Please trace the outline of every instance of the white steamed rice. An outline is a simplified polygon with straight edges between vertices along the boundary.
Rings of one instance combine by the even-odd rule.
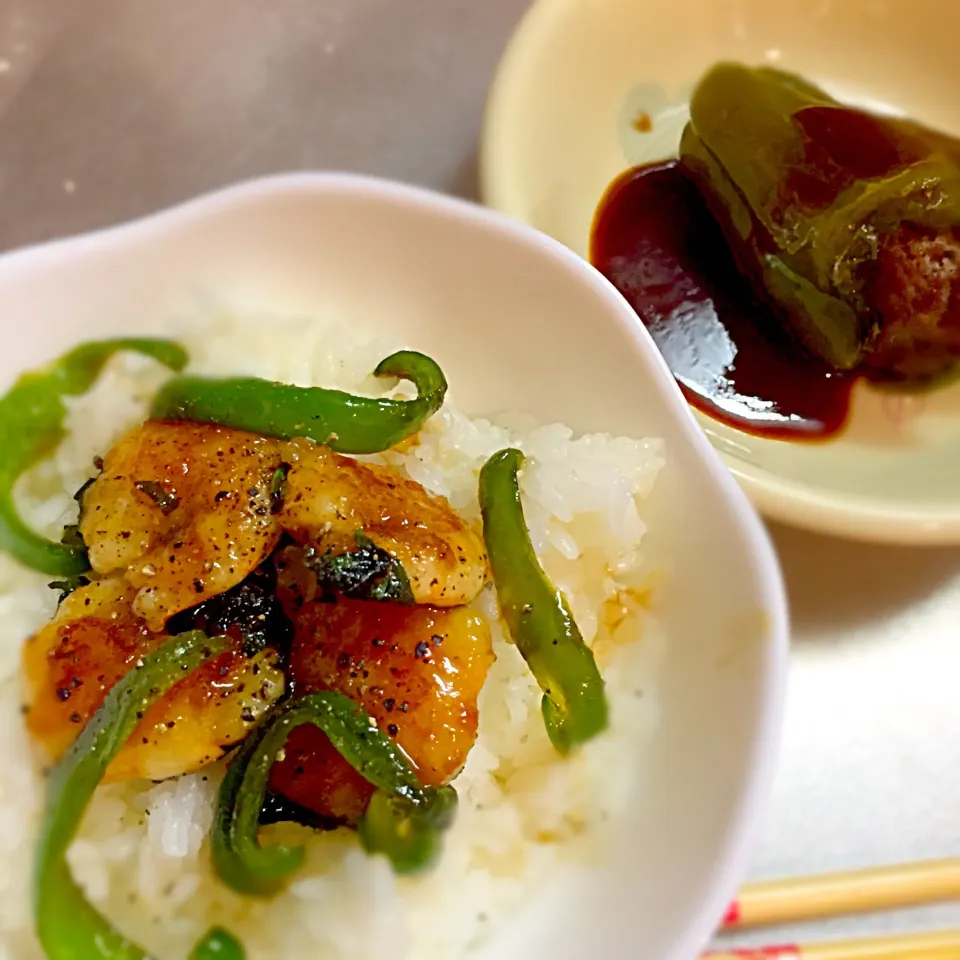
[[[481,696],[479,738],[456,785],[461,799],[457,820],[445,838],[443,859],[425,876],[397,879],[384,859],[366,856],[349,830],[317,835],[291,827],[308,846],[307,862],[284,893],[264,904],[231,894],[212,874],[206,840],[221,768],[158,784],[142,782],[101,787],[69,856],[73,872],[97,907],[162,960],[182,959],[212,922],[226,926],[244,942],[249,959],[305,957],[338,960],[453,958],[489,934],[544,880],[603,849],[606,822],[625,805],[642,770],[643,749],[657,725],[656,679],[665,641],[648,604],[659,570],[643,550],[644,502],[664,460],[661,442],[594,435],[576,438],[563,425],[537,426],[523,417],[472,420],[456,410],[454,381],[444,409],[427,424],[416,446],[379,457],[452,502],[470,521],[478,522],[477,476],[488,455],[507,445],[520,446],[530,458],[521,479],[526,514],[541,561],[567,597],[605,677],[611,708],[609,731],[570,759],[559,759],[546,738],[540,713],[540,693],[518,653],[496,624],[495,595],[488,589],[478,601],[492,621],[497,659]],[[55,609],[55,596],[40,576],[0,556],[0,741],[4,746],[0,783],[0,960],[31,960],[43,956],[31,929],[30,866],[43,799],[43,779],[23,727],[19,704],[19,646]],[[220,308],[172,325],[192,356],[192,370],[215,374],[248,373],[282,380],[376,392],[383,389],[368,375],[381,358],[404,343],[382,339],[370,342],[351,329],[325,320],[236,315]],[[148,400],[165,375],[147,360],[125,356],[113,360],[92,392],[70,404],[69,434],[54,457],[27,476],[19,492],[27,516],[51,535],[76,514],[71,495],[90,474],[92,458],[144,415]]]

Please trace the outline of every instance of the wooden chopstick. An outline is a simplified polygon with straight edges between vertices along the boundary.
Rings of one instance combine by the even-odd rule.
[[[841,915],[882,911],[960,898],[960,859],[946,859],[744,885],[723,921],[723,929],[737,929],[810,920]]]
[[[723,952],[711,952],[702,955],[703,960],[790,960],[960,960],[960,929],[949,929],[933,932],[887,936],[863,939],[805,944],[792,944]]]

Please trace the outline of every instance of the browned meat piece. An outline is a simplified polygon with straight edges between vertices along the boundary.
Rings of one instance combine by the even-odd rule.
[[[896,379],[922,379],[934,377],[948,370],[960,355],[960,230],[938,232],[912,224],[903,224],[899,230],[882,238],[877,258],[869,267],[864,296],[878,322],[878,331],[869,351],[867,364],[878,372],[893,371]]]
[[[477,736],[479,694],[494,659],[488,623],[481,614],[466,607],[442,608],[420,605],[408,607],[392,603],[342,600],[338,603],[310,602],[298,613],[289,670],[296,694],[329,689],[340,691],[362,706],[407,755],[423,784],[434,786],[448,782],[460,771]],[[365,810],[373,788],[336,753],[326,736],[311,726],[295,731],[271,773],[271,788],[320,816],[354,822]]]

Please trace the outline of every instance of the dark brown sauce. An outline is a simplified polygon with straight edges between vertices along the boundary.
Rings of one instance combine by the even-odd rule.
[[[758,435],[786,439],[820,439],[836,433],[845,425],[854,376],[837,372],[811,356],[790,338],[767,305],[758,300],[750,285],[737,268],[725,238],[696,187],[689,181],[676,160],[629,170],[609,187],[595,215],[591,238],[590,260],[617,288],[641,317],[690,403],[713,418]]]

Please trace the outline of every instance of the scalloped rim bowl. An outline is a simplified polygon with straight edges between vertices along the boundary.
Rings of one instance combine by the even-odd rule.
[[[953,43],[960,28],[960,6],[936,0],[897,4],[865,0],[781,0],[675,0],[667,5],[645,0],[539,0],[530,9],[507,48],[490,93],[481,153],[481,178],[485,202],[500,211],[532,225],[585,256],[593,212],[610,181],[627,167],[676,154],[690,88],[710,65],[721,58],[771,63],[802,73],[849,101],[906,113],[942,129],[960,134],[960,102],[952,93],[960,83],[960,63]],[[868,540],[919,544],[960,543],[960,383],[924,395],[898,396],[857,386],[848,427],[836,438],[820,444],[759,439],[698,414],[697,419],[754,503],[768,516],[808,529]],[[652,131],[642,133],[633,124],[641,110],[652,117]]]
[[[618,828],[617,851],[545,890],[477,954],[500,960],[525,957],[687,960],[708,940],[742,874],[748,842],[770,781],[779,737],[787,657],[787,610],[778,564],[762,524],[694,422],[651,341],[612,286],[569,250],[539,233],[482,208],[405,186],[343,174],[289,174],[238,185],[122,227],[0,256],[0,294],[9,326],[21,332],[0,355],[0,383],[58,354],[70,343],[96,336],[164,331],[164,319],[210,292],[275,312],[336,311],[372,332],[386,324],[442,363],[460,407],[477,416],[512,410],[586,430],[665,437],[668,452],[647,537],[671,573],[662,613],[671,640],[661,679],[662,723],[643,765],[643,786]]]

